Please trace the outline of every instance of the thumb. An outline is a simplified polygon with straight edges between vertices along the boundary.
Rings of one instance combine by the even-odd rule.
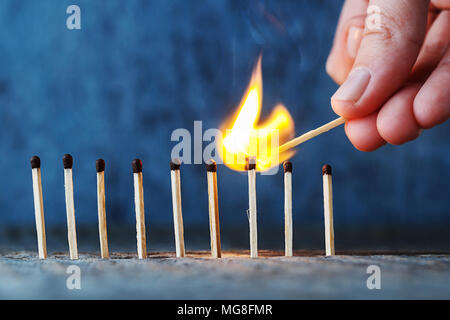
[[[332,107],[337,114],[349,119],[362,117],[372,113],[381,107],[402,85],[407,79],[419,53],[425,34],[429,0],[371,0],[368,7],[364,35],[351,72],[345,81],[331,99]]]

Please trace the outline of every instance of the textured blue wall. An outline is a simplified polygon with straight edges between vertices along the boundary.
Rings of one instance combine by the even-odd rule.
[[[143,159],[147,223],[171,227],[172,219],[169,177],[170,135],[175,128],[193,129],[193,120],[203,120],[203,129],[219,126],[223,119],[233,111],[240,100],[259,52],[263,49],[264,111],[266,115],[277,101],[283,102],[295,118],[297,135],[335,118],[329,104],[330,97],[337,87],[327,75],[324,66],[331,44],[341,5],[341,1],[228,1],[222,0],[123,1],[3,0],[0,4],[0,225],[34,224],[31,178],[29,159],[34,154],[41,156],[46,219],[47,225],[65,224],[62,155],[70,152],[74,157],[74,180],[77,223],[95,225],[97,220],[95,160],[102,156],[107,162],[107,214],[110,225],[133,224],[134,218],[131,160],[137,156]],[[326,162],[334,166],[335,215],[336,225],[409,225],[419,223],[449,223],[450,158],[449,143],[450,126],[446,124],[422,134],[420,139],[399,147],[386,146],[374,153],[362,153],[354,149],[346,138],[341,127],[302,146],[294,159],[294,218],[297,224],[314,226],[322,223],[321,165]],[[220,166],[219,171],[219,194],[222,225],[246,225],[247,177]],[[206,173],[203,165],[182,166],[183,211],[186,225],[207,225]],[[283,224],[283,178],[281,172],[275,176],[258,176],[258,199],[259,223],[266,226]],[[78,3],[82,12],[82,30],[69,31],[66,27],[66,7]]]

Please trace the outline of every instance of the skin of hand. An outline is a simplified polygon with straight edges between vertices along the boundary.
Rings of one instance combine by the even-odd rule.
[[[326,67],[328,74],[341,86],[331,98],[332,109],[339,115],[347,119],[345,130],[350,141],[360,151],[372,151],[387,143],[399,145],[417,138],[424,129],[429,129],[450,119],[450,0],[346,0],[338,24],[332,49],[328,58]]]

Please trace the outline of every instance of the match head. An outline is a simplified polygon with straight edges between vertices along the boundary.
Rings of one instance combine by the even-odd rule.
[[[69,154],[65,154],[63,157],[63,161],[64,169],[72,169],[73,165],[73,159],[71,155]]]
[[[104,172],[105,168],[105,161],[103,159],[99,159],[97,160],[96,161],[96,170],[98,173],[103,172]]]
[[[142,161],[139,159],[134,159],[132,162],[133,173],[141,173],[143,169],[141,168],[143,168]]]
[[[285,173],[288,172],[292,172],[292,163],[289,161],[285,161],[283,164],[284,171]]]
[[[40,168],[41,163],[40,162],[40,158],[38,156],[34,156],[30,159],[31,167],[32,169],[39,168]]]
[[[172,159],[170,162],[170,167],[171,171],[179,170],[181,165],[181,161],[178,159]]]
[[[246,160],[246,164],[245,168],[247,171],[252,170],[256,170],[256,157],[247,157]]]
[[[211,159],[206,162],[206,166],[207,172],[216,172],[217,170],[217,166],[216,162],[212,159]]]
[[[323,175],[332,175],[332,169],[330,165],[326,164],[322,167],[322,171]]]

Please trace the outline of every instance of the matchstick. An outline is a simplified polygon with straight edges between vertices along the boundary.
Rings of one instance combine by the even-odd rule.
[[[332,185],[332,170],[330,165],[327,164],[322,167],[323,179],[323,185],[324,207],[324,211],[325,233],[325,238],[326,256],[330,256],[335,255],[334,238],[333,215],[333,208]]]
[[[312,130],[304,134],[285,143],[281,146],[280,145],[279,151],[280,153],[288,150],[315,137],[332,129],[344,123],[347,120],[342,117],[340,117],[314,130]]]
[[[99,234],[101,254],[101,259],[109,259],[109,252],[107,234],[106,212],[105,203],[105,185],[104,178],[105,162],[103,159],[99,159],[96,161],[97,181],[97,189],[98,211],[98,220]]]
[[[142,162],[139,158],[132,161],[132,163],[134,182],[135,208],[136,218],[137,246],[137,250],[139,259],[144,259],[147,257],[146,240],[145,217],[144,204],[143,181],[142,166]]]
[[[39,259],[47,259],[46,237],[45,226],[44,212],[41,177],[40,160],[39,156],[33,156],[30,161],[32,170],[33,192],[34,199],[35,217],[38,245],[38,249]]]
[[[209,212],[210,231],[211,245],[211,253],[214,258],[221,258],[221,247],[220,236],[219,215],[218,202],[217,179],[217,165],[215,161],[211,159],[207,162],[206,166],[207,172],[208,192]]]
[[[250,247],[250,257],[254,258],[258,257],[257,228],[257,216],[256,193],[256,158],[249,158],[247,165],[248,176],[249,198],[249,213]]]
[[[285,256],[289,257],[293,256],[293,237],[292,214],[292,163],[289,161],[285,161],[283,165],[284,169],[284,184],[285,196],[284,200],[285,216]]]
[[[170,162],[171,175],[172,197],[173,210],[174,228],[175,237],[176,253],[176,257],[184,257],[185,255],[184,237],[183,222],[182,214],[181,195],[180,170],[181,163],[179,159],[175,159]]]
[[[70,257],[70,259],[74,260],[78,259],[77,237],[76,234],[75,211],[74,207],[73,184],[72,170],[73,164],[73,157],[69,154],[65,154],[63,158],[64,171],[65,187],[66,212],[67,216],[68,238]]]

